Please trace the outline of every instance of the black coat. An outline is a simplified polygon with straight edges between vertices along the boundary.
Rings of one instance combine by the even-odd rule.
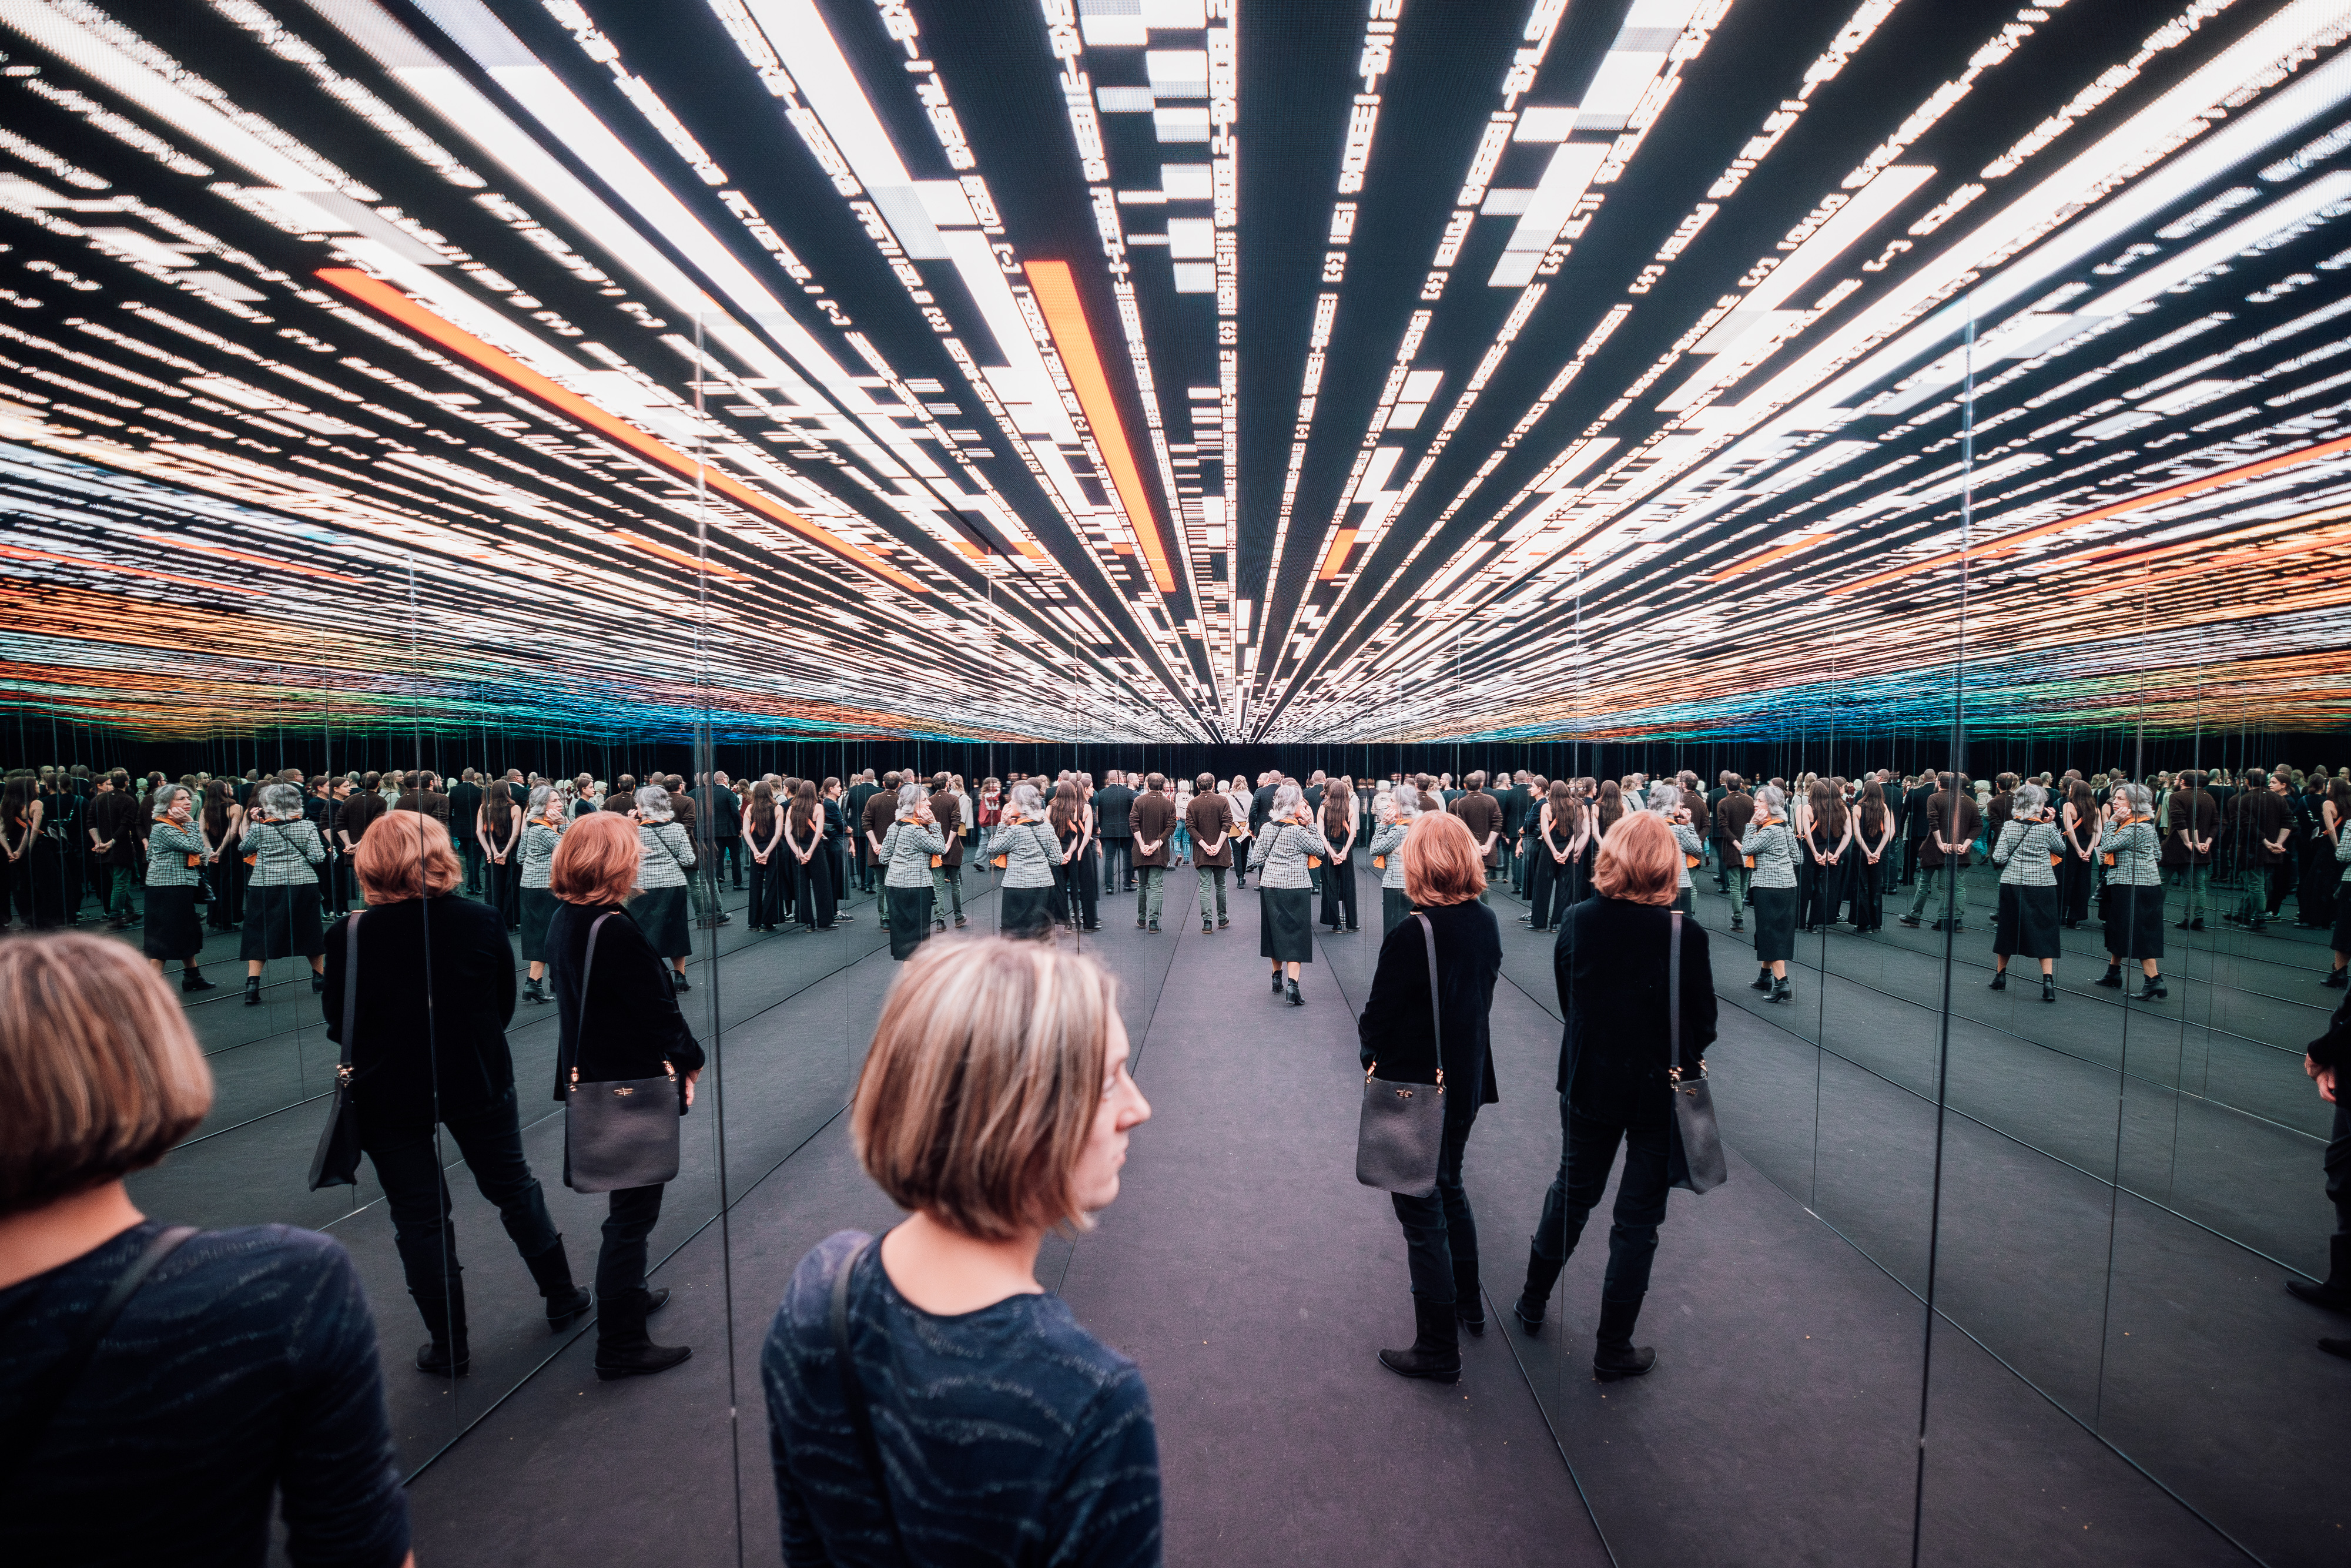
[[[369,1145],[427,1131],[434,1124],[436,1082],[439,1121],[477,1113],[496,1104],[514,1085],[512,1061],[505,1032],[516,1007],[515,959],[502,917],[491,904],[446,894],[428,901],[413,899],[367,908],[359,925],[359,984],[354,1019],[352,1099]],[[325,937],[323,1009],[329,1040],[340,1045],[348,941],[348,916],[331,925]],[[428,957],[432,981],[429,1034],[424,978]]]
[[[1093,800],[1101,838],[1124,840],[1132,838],[1129,815],[1137,797],[1135,789],[1122,784],[1113,784],[1098,790]]]
[[[1436,946],[1438,986],[1442,992],[1442,1048],[1448,1106],[1476,1107],[1499,1101],[1489,1036],[1490,1004],[1502,955],[1498,921],[1489,906],[1473,901],[1423,910],[1430,923]],[[1368,1071],[1376,1061],[1380,1076],[1388,1080],[1433,1083],[1436,1080],[1427,949],[1419,920],[1407,918],[1388,932],[1382,943],[1371,988],[1358,1023],[1360,1060]]]
[[[1668,998],[1670,908],[1597,896],[1570,907],[1554,944],[1554,975],[1565,1023],[1556,1085],[1574,1107],[1594,1116],[1623,1122],[1665,1116],[1669,1111],[1667,1071],[1671,1062]],[[1681,1052],[1686,1064],[1700,1058],[1717,1036],[1717,1009],[1706,931],[1687,917],[1682,922]]]
[[[705,1058],[677,1005],[668,966],[653,950],[632,917],[619,905],[583,905],[559,901],[548,928],[549,977],[558,1008],[560,1035],[553,1098],[560,1102],[574,1065],[583,1082],[651,1079],[664,1074],[665,1061],[681,1073],[702,1068]],[[590,934],[598,915],[611,914],[598,936],[589,995],[582,1006],[581,981]]]

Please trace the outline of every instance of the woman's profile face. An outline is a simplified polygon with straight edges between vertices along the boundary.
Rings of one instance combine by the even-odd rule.
[[[1152,1110],[1127,1070],[1131,1045],[1122,1021],[1113,1014],[1109,1022],[1103,1082],[1091,1133],[1079,1155],[1073,1184],[1081,1209],[1091,1212],[1108,1207],[1118,1196],[1130,1129],[1149,1119]]]

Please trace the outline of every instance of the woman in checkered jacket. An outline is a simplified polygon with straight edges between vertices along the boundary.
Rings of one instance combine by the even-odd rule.
[[[309,962],[313,992],[323,989],[323,935],[316,867],[326,860],[326,849],[315,825],[304,817],[301,791],[294,785],[279,781],[260,788],[241,828],[236,848],[248,867],[246,905],[239,952],[248,967],[244,998],[248,1006],[261,1003],[261,971],[268,959],[299,956]]]

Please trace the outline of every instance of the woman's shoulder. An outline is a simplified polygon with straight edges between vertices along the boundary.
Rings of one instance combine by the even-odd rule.
[[[158,1333],[208,1341],[217,1335],[238,1333],[231,1324],[279,1324],[266,1338],[282,1345],[287,1330],[323,1312],[366,1311],[355,1268],[341,1243],[323,1234],[280,1224],[196,1232],[157,1266],[136,1297],[137,1317]],[[48,1311],[78,1316],[95,1306],[120,1273],[169,1225],[148,1220],[88,1253],[7,1292],[36,1289]]]

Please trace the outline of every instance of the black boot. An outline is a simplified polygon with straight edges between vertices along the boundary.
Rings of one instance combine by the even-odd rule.
[[[445,1287],[410,1292],[433,1338],[418,1351],[414,1363],[420,1371],[434,1375],[465,1376],[471,1371],[465,1313],[461,1278],[454,1272],[447,1277]]]
[[[1990,988],[1996,991],[2005,990],[2007,982],[2007,974],[2005,969],[1995,971],[1990,982]]]
[[[2344,968],[2334,968],[2320,982],[2326,988],[2346,988],[2346,978],[2351,978],[2351,971]]]
[[[2168,996],[2168,990],[2160,976],[2146,977],[2144,988],[2136,995],[2136,998],[2143,1001],[2162,999]]]
[[[1416,1295],[1413,1298],[1416,1330],[1415,1343],[1403,1350],[1382,1349],[1379,1354],[1380,1363],[1401,1376],[1427,1379],[1447,1384],[1458,1383],[1460,1367],[1455,1306],[1451,1303],[1432,1303]]]
[[[2120,962],[2111,962],[2104,977],[2095,984],[2104,988],[2120,989],[2125,988]]]
[[[1523,1330],[1531,1335],[1538,1332],[1543,1321],[1546,1303],[1564,1264],[1565,1259],[1546,1259],[1531,1245],[1525,1281],[1512,1309]]]
[[[1759,974],[1751,988],[1768,993],[1772,988],[1772,977],[1768,968],[1759,969]]]
[[[2330,1272],[2326,1281],[2316,1282],[2296,1280],[2287,1281],[2287,1291],[2301,1301],[2351,1315],[2351,1237],[2338,1235],[2330,1238]]]
[[[1454,1272],[1456,1289],[1455,1313],[1458,1322],[1474,1336],[1483,1336],[1487,1322],[1477,1263],[1473,1260],[1465,1268],[1457,1262]]]
[[[1284,988],[1284,994],[1289,1003],[1294,1007],[1305,1005],[1298,979],[1291,978],[1285,981]]]
[[[608,1296],[601,1301],[595,1368],[599,1379],[608,1381],[632,1375],[650,1375],[672,1369],[691,1356],[690,1347],[656,1345],[650,1341],[645,1329],[646,1317],[653,1305],[648,1291],[642,1287]]]
[[[560,1332],[589,1309],[591,1300],[589,1291],[574,1283],[560,1235],[554,1245],[542,1253],[524,1260],[545,1301],[547,1318],[551,1332]]]
[[[314,970],[311,975],[311,988],[314,994],[319,994],[323,992],[324,987],[324,976],[322,970]]]
[[[1283,985],[1283,977],[1278,967],[1273,972],[1271,977],[1271,993],[1276,996],[1280,996],[1282,992]]]
[[[246,1006],[254,1006],[260,1005],[262,1000],[260,977],[256,976],[248,976],[244,987],[244,1000]]]
[[[1771,994],[1770,999],[1774,1002],[1784,1002],[1792,1000],[1792,995],[1790,982],[1784,977],[1777,977],[1773,980]]]
[[[215,984],[205,978],[199,970],[183,968],[182,981],[183,993],[197,993],[215,988]]]
[[[2041,1000],[2046,1003],[2054,1003],[2057,999],[2056,991],[2053,980],[2053,975],[2045,972],[2042,977],[2042,992]]]
[[[1640,1297],[1628,1301],[1603,1301],[1593,1365],[1596,1378],[1605,1383],[1645,1375],[1656,1364],[1656,1353],[1650,1347],[1635,1347],[1629,1342],[1642,1306]]]

